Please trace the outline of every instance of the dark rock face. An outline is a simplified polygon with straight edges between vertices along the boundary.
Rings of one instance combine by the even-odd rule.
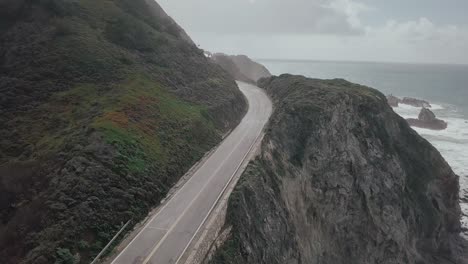
[[[401,104],[401,99],[399,99],[399,98],[392,95],[388,95],[387,97],[387,101],[390,106],[393,107],[398,107],[399,105],[400,102]]]
[[[231,74],[234,79],[246,82],[255,84],[259,79],[264,78],[272,76],[271,75],[267,68],[244,55],[231,56],[220,53],[214,53],[211,57],[214,62],[218,64],[224,69]]]
[[[187,35],[154,0],[85,0],[81,1],[61,0],[0,0],[0,264],[32,263],[89,263],[126,221],[133,219],[132,225],[144,218],[152,207],[158,204],[168,191],[193,164],[221,140],[223,134],[237,125],[245,112],[246,104],[244,97],[229,74],[204,56]]]
[[[436,130],[443,130],[447,128],[448,124],[444,121],[436,118],[435,114],[430,110],[426,108],[422,108],[422,109],[418,117],[418,119],[407,119],[408,123],[412,126],[431,129]]]
[[[431,108],[431,104],[428,102],[424,100],[413,98],[408,97],[404,97],[401,101],[402,104],[405,104],[410,105],[416,107],[418,107]]]
[[[388,105],[385,96],[375,90],[341,80],[315,80],[299,76],[283,75],[262,80],[259,85],[266,89],[274,101],[275,110],[263,141],[259,157],[249,165],[230,198],[227,225],[232,227],[231,236],[215,254],[210,263],[328,264],[421,263],[431,264],[466,263],[462,252],[468,252],[460,236],[460,209],[458,201],[459,182],[457,177],[436,149],[409,127],[406,121],[392,111]]]
[[[436,115],[430,110],[426,108],[423,108],[420,113],[418,117],[419,119],[420,120],[424,122],[431,122],[435,120],[436,120]]]

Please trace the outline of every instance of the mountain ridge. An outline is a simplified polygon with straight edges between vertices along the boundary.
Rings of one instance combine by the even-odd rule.
[[[8,0],[0,2],[0,95],[0,122],[4,125],[0,130],[0,257],[6,263],[86,263],[100,251],[125,222],[132,219],[131,226],[145,217],[150,209],[158,204],[168,191],[186,171],[208,151],[220,141],[223,135],[238,124],[246,110],[246,102],[235,82],[226,72],[206,58],[185,33],[161,8],[155,1],[145,0],[82,1],[62,0]]]
[[[272,75],[267,68],[260,63],[256,62],[245,55],[228,55],[221,53],[215,53],[211,54],[210,58],[228,72],[234,79],[253,84],[256,84],[259,79],[269,77]]]

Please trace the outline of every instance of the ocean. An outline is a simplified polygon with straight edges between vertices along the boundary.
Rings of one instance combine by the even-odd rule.
[[[454,170],[460,177],[460,203],[463,211],[462,224],[465,229],[464,236],[468,238],[468,65],[407,64],[397,63],[356,62],[318,61],[268,60],[257,60],[264,65],[275,75],[284,73],[299,74],[307,77],[325,79],[342,78],[352,82],[357,83],[375,88],[387,95],[392,94],[400,98],[405,96],[424,99],[432,103],[432,110],[437,117],[448,122],[448,129],[441,131],[436,131],[427,129],[413,128],[437,148]],[[401,105],[393,110],[404,118],[417,118],[420,108],[405,105]]]

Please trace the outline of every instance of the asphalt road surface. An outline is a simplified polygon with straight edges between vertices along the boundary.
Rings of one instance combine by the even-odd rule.
[[[177,263],[182,256],[193,237],[210,212],[216,201],[244,160],[262,131],[272,112],[272,104],[264,91],[257,87],[244,83],[238,82],[239,87],[248,100],[249,110],[239,125],[221,144],[217,149],[198,169],[192,176],[172,197],[164,206],[142,229],[138,234],[114,260],[111,264],[134,264],[141,263],[164,264]]]

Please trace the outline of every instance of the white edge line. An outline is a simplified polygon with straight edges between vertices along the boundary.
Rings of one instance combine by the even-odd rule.
[[[168,231],[168,229],[155,227],[147,227],[147,229],[151,229],[164,231]]]

